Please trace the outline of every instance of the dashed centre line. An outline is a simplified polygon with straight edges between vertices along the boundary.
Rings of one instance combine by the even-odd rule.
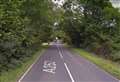
[[[61,52],[59,50],[59,54],[62,59],[63,59],[63,56]]]
[[[72,82],[76,82],[75,81],[68,67],[66,63],[64,61],[64,65],[68,73],[68,75],[69,75]],[[61,58],[62,59],[63,59],[63,55],[60,50],[58,46],[57,46],[59,53],[59,54]]]
[[[72,75],[66,63],[64,63],[66,69],[70,77],[72,82],[75,82],[75,80],[74,80]]]

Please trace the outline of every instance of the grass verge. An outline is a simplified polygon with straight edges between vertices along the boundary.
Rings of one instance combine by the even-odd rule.
[[[119,79],[120,79],[120,65],[116,63],[109,60],[107,60],[101,57],[99,57],[88,52],[84,50],[80,49],[73,48],[75,49],[72,50],[80,54],[80,56],[81,56],[87,59],[95,64],[99,67],[103,69],[107,72],[114,76],[115,77]]]
[[[41,48],[36,52],[35,52],[33,56],[32,56],[25,62],[20,66],[13,70],[11,70],[7,72],[6,72],[0,76],[0,82],[17,82],[17,81],[25,72],[30,66],[38,57],[42,55],[42,54],[45,50],[47,47],[43,47]]]

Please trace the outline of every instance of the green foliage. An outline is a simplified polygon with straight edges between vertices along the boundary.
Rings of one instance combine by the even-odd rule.
[[[52,35],[51,38],[54,39],[57,37],[63,41],[64,42],[70,43],[70,39],[66,34],[65,32],[59,29],[57,30],[55,30]]]
[[[52,32],[52,28],[51,28],[53,23],[51,15],[52,11],[49,7],[52,4],[45,0],[8,0],[0,0],[0,73],[3,71],[8,71],[6,70],[12,69],[21,64],[24,59],[28,57],[38,48],[38,44],[40,44],[44,41],[48,41],[49,37],[50,37]]]
[[[117,64],[109,60],[107,60],[105,59],[90,53],[85,51],[86,50],[78,49],[74,48],[76,49],[72,49],[79,54],[81,54],[79,55],[87,59],[95,64],[109,73],[114,76],[118,78],[119,80],[120,78],[120,69],[118,68],[120,68],[119,64]]]
[[[108,58],[119,60],[119,58],[117,59],[118,56],[115,57],[109,54],[113,54],[119,51],[120,51],[120,21],[120,14],[118,9],[113,8],[109,0],[68,0],[64,5],[63,7],[65,11],[64,16],[64,21],[61,22],[61,25],[63,30],[66,34],[66,35],[70,37],[71,43],[77,47],[81,47],[94,52],[98,54],[102,54],[104,56]],[[75,8],[73,7],[74,5],[75,7]]]

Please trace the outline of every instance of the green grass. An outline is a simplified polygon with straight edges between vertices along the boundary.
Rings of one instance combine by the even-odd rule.
[[[25,72],[34,61],[40,56],[42,56],[40,55],[44,52],[45,48],[44,46],[44,48],[40,48],[37,52],[35,52],[33,56],[28,59],[26,59],[28,60],[21,65],[22,66],[15,68],[17,69],[11,70],[8,72],[3,73],[0,77],[0,82],[17,82],[17,81]]]
[[[84,50],[80,49],[74,49],[72,50],[80,54],[80,56],[81,56],[87,59],[95,64],[99,67],[103,69],[107,72],[109,73],[115,77],[119,79],[120,79],[120,65],[116,63],[109,60],[107,60],[101,57],[99,57],[88,52]]]

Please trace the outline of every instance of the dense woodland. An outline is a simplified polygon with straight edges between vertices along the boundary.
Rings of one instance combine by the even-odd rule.
[[[67,41],[71,44],[76,47],[79,47],[94,53],[96,54],[112,60],[115,61],[120,62],[120,14],[119,9],[113,7],[110,1],[108,0],[68,0],[63,6],[64,11],[62,19],[60,23],[61,28],[62,26],[62,31],[66,33],[65,34],[67,37]]]
[[[53,25],[51,16],[49,15],[52,15],[51,8],[50,4],[52,3],[45,0],[0,0],[0,72],[15,68],[15,67],[20,65],[24,60],[32,55],[32,53],[36,51],[42,42],[45,42],[50,39],[50,36],[52,32],[52,28],[51,30],[52,25]]]
[[[114,61],[120,62],[120,14],[118,10],[118,9],[113,8],[111,3],[107,0],[69,0],[65,2],[63,6],[58,8],[57,5],[54,4],[49,0],[0,0],[0,73],[7,70],[15,68],[20,65],[24,60],[32,55],[32,53],[36,51],[41,44],[43,42],[47,42],[51,40],[53,38],[57,36],[61,38],[66,42],[77,47],[79,47],[90,51],[95,53],[99,55],[101,55]],[[53,26],[55,22],[59,22],[57,26]]]

